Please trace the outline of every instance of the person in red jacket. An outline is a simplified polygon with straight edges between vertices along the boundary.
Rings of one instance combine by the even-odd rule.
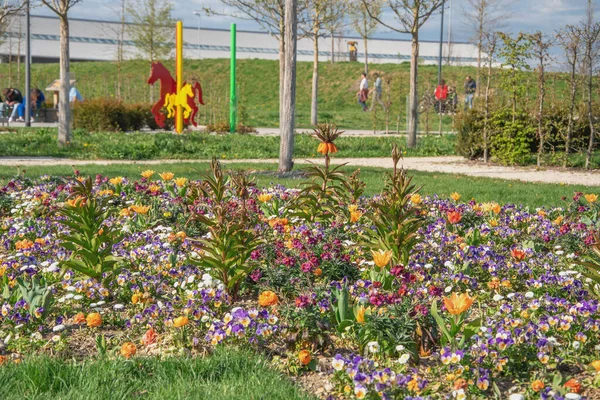
[[[438,85],[435,91],[435,95],[438,113],[444,113],[449,90],[447,84],[446,86],[445,80],[442,80],[440,85]]]

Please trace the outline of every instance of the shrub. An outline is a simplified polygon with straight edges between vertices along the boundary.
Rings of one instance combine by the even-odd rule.
[[[513,122],[512,111],[504,109],[492,114],[490,122],[492,129],[495,133],[491,138],[492,155],[501,163],[507,165],[524,164],[531,153],[536,131],[535,123],[526,112],[518,112]]]
[[[456,118],[457,139],[455,144],[457,153],[462,156],[469,159],[475,159],[480,158],[483,154],[483,129],[484,117],[483,112],[474,109],[467,112],[459,114]]]

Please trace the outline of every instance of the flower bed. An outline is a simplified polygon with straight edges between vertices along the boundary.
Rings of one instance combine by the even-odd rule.
[[[118,177],[75,178],[65,181],[46,177],[37,181],[13,180],[0,190],[0,291],[3,297],[0,320],[0,364],[16,362],[41,353],[63,358],[116,357],[131,359],[156,355],[200,355],[220,345],[248,345],[269,355],[277,368],[311,381],[316,393],[325,398],[491,398],[574,398],[598,396],[600,383],[600,304],[592,273],[577,262],[587,260],[590,269],[595,265],[586,248],[595,243],[599,208],[595,194],[576,194],[569,208],[531,210],[494,203],[462,202],[458,192],[449,199],[421,197],[404,171],[395,167],[381,196],[363,198],[358,174],[344,176],[329,165],[337,133],[330,127],[319,132],[326,166],[313,166],[305,190],[291,190],[281,187],[258,190],[243,173],[225,173],[215,161],[211,173],[196,182],[178,178],[167,172],[145,171],[137,182]],[[397,165],[399,152],[392,154]]]

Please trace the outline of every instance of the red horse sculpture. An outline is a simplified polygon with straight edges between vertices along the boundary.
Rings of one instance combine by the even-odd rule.
[[[162,110],[165,103],[165,98],[167,94],[177,93],[177,85],[167,68],[159,62],[152,62],[150,76],[147,83],[153,86],[156,81],[160,81],[161,85],[160,94],[160,99],[156,102],[152,108],[152,113],[158,126],[164,129],[166,117]],[[202,89],[199,82],[195,81],[192,86],[194,97],[188,97],[188,104],[191,108],[192,112],[188,118],[184,120],[184,124],[187,125],[191,122],[194,126],[198,126],[195,120],[195,117],[198,111],[195,100],[197,96],[199,104],[204,105],[202,94]],[[185,85],[186,81],[182,84]]]

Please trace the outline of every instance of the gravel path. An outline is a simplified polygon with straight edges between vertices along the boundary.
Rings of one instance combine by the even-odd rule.
[[[461,157],[446,156],[444,157],[415,157],[405,158],[401,163],[409,170],[459,174],[477,177],[484,177],[531,182],[566,184],[574,184],[590,186],[600,186],[600,171],[594,171],[551,169],[537,169],[533,167],[508,167],[469,162]],[[138,164],[153,165],[173,163],[207,162],[207,160],[145,160],[141,161],[121,160],[83,160],[48,158],[0,158],[0,166],[24,166],[91,165],[124,164]],[[392,162],[390,158],[335,158],[335,163],[347,163],[351,166],[362,167],[373,167],[392,168]],[[276,159],[245,159],[243,160],[221,160],[225,163],[277,163]],[[314,159],[304,160],[300,159],[295,162],[302,165],[308,161],[322,162],[322,159]]]

